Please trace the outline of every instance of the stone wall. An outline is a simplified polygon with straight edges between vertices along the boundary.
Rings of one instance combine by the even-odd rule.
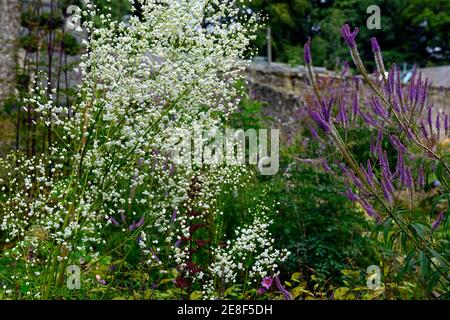
[[[305,66],[292,67],[282,64],[275,63],[271,65],[265,64],[254,64],[249,67],[247,71],[247,78],[250,96],[254,99],[268,103],[265,111],[268,115],[286,120],[292,113],[296,112],[301,105],[306,92],[311,93],[311,88],[309,87]],[[450,91],[448,86],[430,87],[429,103],[434,105],[434,110],[450,112],[450,108],[449,104],[450,98]],[[324,68],[316,67],[315,72],[318,78],[322,77],[329,78],[337,78],[336,74]]]

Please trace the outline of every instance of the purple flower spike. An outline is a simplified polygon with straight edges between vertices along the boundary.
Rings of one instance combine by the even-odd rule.
[[[373,97],[370,102],[370,104],[375,114],[382,118],[388,118],[389,114],[383,107],[380,102],[376,97]]]
[[[312,135],[315,139],[319,139],[319,136],[317,132],[313,127],[313,126],[308,125],[308,127]]]
[[[420,166],[419,170],[418,171],[418,185],[423,189],[425,185],[424,170],[423,166]]]
[[[393,197],[389,189],[389,188],[384,179],[382,179],[380,184],[385,198],[388,202],[392,202],[393,201]]]
[[[444,117],[444,126],[446,136],[448,134],[449,126],[449,116],[447,113]]]
[[[428,132],[426,128],[424,123],[422,122],[421,121],[421,125],[420,127],[422,134],[423,137],[428,140],[429,137]]]
[[[281,291],[284,296],[286,300],[291,300],[293,299],[291,295],[283,286],[280,281],[278,276],[277,275],[274,279],[278,289]]]
[[[178,210],[177,212],[177,209],[174,209],[172,214],[171,219],[172,222],[176,220]]]
[[[430,107],[428,107],[428,112],[427,119],[430,131],[431,136],[433,133],[432,112],[432,108]]]
[[[306,64],[311,64],[312,59],[311,58],[311,51],[310,47],[311,43],[311,39],[312,38],[308,37],[308,41],[305,43],[304,48],[304,59]]]
[[[261,295],[265,293],[266,291],[267,290],[263,287],[260,287],[257,292],[260,296]]]
[[[433,223],[432,224],[432,229],[435,230],[441,225],[444,219],[444,211],[440,211],[442,212],[439,212],[437,217]]]
[[[361,205],[369,216],[373,218],[378,222],[382,221],[380,216],[373,207],[369,203],[364,200],[361,200],[360,203]]]
[[[321,109],[322,115],[325,121],[328,123],[330,122],[330,117],[333,104],[334,100],[333,97],[330,97],[329,101],[328,99],[328,103],[323,100],[321,105]]]
[[[438,139],[440,136],[441,123],[440,120],[440,114],[438,114],[436,118],[436,125]]]
[[[322,159],[321,163],[323,168],[325,172],[329,172],[332,171],[330,166],[328,164],[326,160],[324,159]]]
[[[136,228],[136,224],[134,221],[129,227],[130,232],[131,231],[134,231]]]
[[[383,138],[383,134],[382,130],[379,130],[378,132],[377,139],[375,145],[375,152],[381,155],[381,150]]]
[[[396,77],[397,75],[396,83],[396,87],[397,95],[400,101],[404,100],[403,99],[402,85],[401,83],[400,76],[400,72],[397,72]]]
[[[406,187],[411,188],[413,184],[413,181],[411,171],[407,166],[405,169],[404,182],[406,186]]]
[[[119,224],[115,218],[111,216],[110,219],[111,223],[115,225],[119,225]]]
[[[355,92],[353,96],[352,108],[352,112],[354,115],[355,117],[359,112],[359,101],[357,93]]]
[[[135,227],[138,228],[144,224],[145,218],[143,217],[141,217],[139,221],[135,223]]]
[[[124,222],[125,222],[126,218],[124,214],[125,213],[121,213],[121,221]]]
[[[356,27],[355,27],[353,32],[351,32],[350,26],[347,24],[346,24],[341,28],[341,32],[342,36],[346,42],[349,47],[352,48],[356,47],[355,39],[359,31],[360,30]]]
[[[361,117],[366,124],[370,126],[376,127],[377,125],[377,123],[369,113],[365,113],[361,111],[360,112]]]
[[[318,112],[314,111],[308,111],[308,112],[310,116],[324,132],[328,132],[330,131],[330,127],[328,123],[325,120]]]
[[[369,182],[373,184],[374,180],[374,175],[371,162],[370,159],[367,162],[367,171]]]
[[[371,43],[373,52],[379,52],[380,50],[380,48],[376,38],[374,37],[371,38]]]
[[[370,186],[373,186],[373,182],[372,177],[370,177],[368,173],[362,163],[360,164],[360,168],[363,173],[366,180]]]
[[[347,186],[347,191],[342,193],[342,195],[343,195],[350,200],[350,201],[355,202],[359,200],[359,197],[348,187]]]
[[[397,136],[393,135],[390,134],[389,137],[391,144],[396,148],[399,153],[405,153],[407,152],[407,148],[401,143]]]

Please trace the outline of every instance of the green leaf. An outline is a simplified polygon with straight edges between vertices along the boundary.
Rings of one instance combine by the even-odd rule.
[[[419,258],[420,268],[423,279],[425,279],[427,278],[428,270],[428,259],[426,255],[425,251],[421,250],[419,253]]]

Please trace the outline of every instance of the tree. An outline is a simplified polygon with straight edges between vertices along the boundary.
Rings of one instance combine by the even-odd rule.
[[[348,58],[347,51],[340,36],[340,27],[345,23],[359,27],[360,31],[358,39],[363,57],[366,61],[372,60],[372,56],[369,38],[373,36],[377,36],[387,62],[416,64],[420,66],[433,65],[441,65],[450,63],[450,43],[448,30],[450,30],[450,0],[432,0],[428,1],[412,0],[320,0],[313,1],[297,0],[280,0],[276,1],[262,0],[253,0],[248,5],[254,10],[268,17],[267,25],[271,27],[273,38],[273,53],[275,60],[297,64],[302,64],[303,45],[310,35],[313,39],[313,46],[314,64],[334,68],[337,59],[342,60]],[[381,10],[381,30],[369,30],[366,26],[367,19],[370,15],[365,11],[372,4],[378,5]],[[260,50],[261,54],[265,55],[265,30],[262,30],[256,44]],[[369,64],[369,68],[375,67]]]
[[[16,72],[17,52],[17,46],[19,41],[20,23],[20,3],[15,0],[0,0],[0,49],[0,107],[6,99],[14,93]]]

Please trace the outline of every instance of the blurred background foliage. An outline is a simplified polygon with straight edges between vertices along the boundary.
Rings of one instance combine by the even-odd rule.
[[[416,0],[312,0],[252,0],[247,4],[255,11],[260,12],[268,18],[267,25],[271,27],[273,39],[273,56],[276,61],[285,62],[293,64],[302,64],[303,45],[310,35],[313,39],[312,52],[315,65],[331,68],[336,67],[336,59],[348,60],[348,53],[339,33],[339,29],[345,22],[360,28],[359,42],[364,61],[371,60],[371,50],[369,38],[374,35],[379,39],[386,62],[404,62],[421,66],[443,65],[450,63],[450,40],[449,36],[450,24],[450,0],[432,0],[428,1]],[[381,30],[369,30],[366,26],[366,20],[370,15],[365,12],[370,5],[378,5],[381,10]],[[263,29],[258,37],[257,44],[261,55],[266,55],[266,33]]]

